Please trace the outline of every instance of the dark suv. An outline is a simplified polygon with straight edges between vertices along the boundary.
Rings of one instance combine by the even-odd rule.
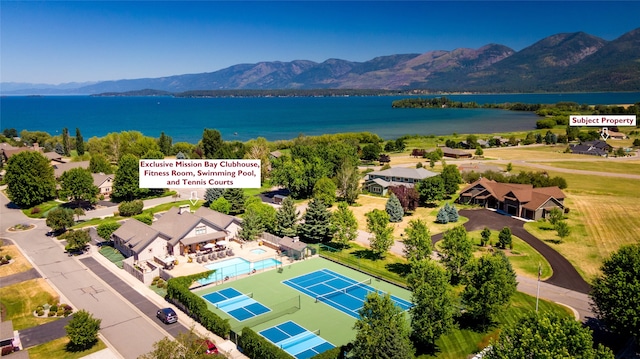
[[[176,312],[171,308],[165,308],[158,310],[156,315],[160,320],[166,324],[169,324],[177,322],[178,318]]]

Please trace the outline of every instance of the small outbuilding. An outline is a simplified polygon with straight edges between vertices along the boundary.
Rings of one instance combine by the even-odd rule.
[[[288,196],[282,195],[277,194],[273,196],[273,203],[276,204],[281,205],[285,198]]]
[[[285,236],[279,243],[279,248],[282,253],[289,257],[295,259],[293,260],[303,259],[312,255],[313,255],[312,249],[307,246],[307,244],[301,241],[297,237],[293,238]]]

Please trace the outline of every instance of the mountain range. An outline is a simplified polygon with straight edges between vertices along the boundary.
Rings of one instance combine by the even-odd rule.
[[[460,48],[450,51],[432,51],[421,54],[400,54],[377,57],[364,63],[331,58],[321,63],[306,60],[265,62],[235,65],[215,72],[147,78],[52,86],[9,83],[0,84],[1,94],[58,94],[73,93],[84,94],[117,93],[149,89],[174,93],[203,90],[348,89],[419,90],[454,92],[578,92],[609,91],[640,91],[640,27],[610,41],[582,32],[557,34],[545,38],[519,51],[497,44],[489,44],[477,49]]]

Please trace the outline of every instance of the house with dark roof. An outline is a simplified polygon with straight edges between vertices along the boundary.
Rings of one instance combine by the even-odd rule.
[[[609,152],[614,148],[608,144],[604,141],[597,140],[595,141],[587,141],[583,142],[578,145],[570,145],[570,149],[572,153],[577,154],[593,155],[596,156],[607,157]]]
[[[111,235],[115,246],[125,257],[134,257],[134,261],[151,261],[156,257],[163,257],[178,254],[192,253],[202,249],[207,243],[215,243],[222,240],[229,240],[235,237],[241,225],[241,219],[202,207],[192,214],[188,206],[173,207],[149,226],[137,220],[131,220],[127,221]]]
[[[370,172],[365,177],[364,187],[368,192],[384,195],[386,195],[387,191],[390,186],[399,186],[403,185],[407,187],[412,187],[423,179],[438,175],[438,173],[432,172],[422,168],[393,167],[387,170]]]
[[[547,214],[554,208],[558,208],[564,211],[564,200],[566,196],[558,187],[545,187],[535,188],[531,185],[527,184],[521,184],[501,183],[491,180],[485,178],[481,178],[463,189],[457,201],[466,204],[476,204],[488,208],[493,208],[514,216],[532,220],[536,220],[546,218]]]

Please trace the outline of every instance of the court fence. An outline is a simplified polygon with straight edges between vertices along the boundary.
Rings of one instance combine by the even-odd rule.
[[[244,327],[252,328],[258,325],[285,315],[294,313],[301,309],[301,299],[300,295],[297,295],[273,305],[269,306],[270,311],[264,314],[242,322],[231,328],[230,340],[237,344],[237,337]]]
[[[320,257],[370,276],[379,281],[383,281],[405,289],[409,289],[401,276],[386,269],[377,268],[369,264],[367,260],[364,260],[345,249],[335,248],[325,244],[318,244],[318,253]]]

